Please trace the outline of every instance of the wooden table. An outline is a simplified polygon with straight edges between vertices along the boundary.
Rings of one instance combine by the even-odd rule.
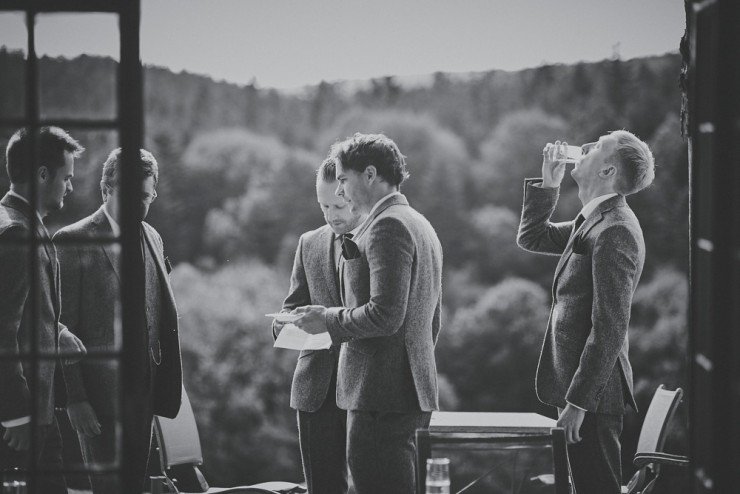
[[[432,456],[432,446],[436,444],[457,449],[505,449],[509,450],[551,447],[553,455],[553,468],[555,476],[555,494],[565,494],[569,493],[567,457],[564,431],[556,426],[556,420],[534,413],[488,412],[433,412],[428,429],[420,429],[416,431],[418,492],[425,493],[426,460]]]

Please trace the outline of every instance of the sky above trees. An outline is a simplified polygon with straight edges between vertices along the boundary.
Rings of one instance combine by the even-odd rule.
[[[185,70],[237,83],[247,83],[255,79],[261,87],[293,88],[326,80],[356,80],[388,75],[413,76],[437,72],[463,72],[495,69],[514,70],[550,63],[569,63],[601,60],[618,54],[624,59],[676,51],[685,25],[683,2],[676,0],[562,0],[470,0],[453,2],[448,0],[373,0],[314,0],[307,2],[280,0],[143,0],[141,34],[143,63],[168,67],[175,71]],[[37,51],[42,55],[73,57],[83,53],[117,57],[118,45],[115,15],[41,14],[37,27]],[[22,14],[0,14],[0,44],[15,50],[25,45],[25,29]]]

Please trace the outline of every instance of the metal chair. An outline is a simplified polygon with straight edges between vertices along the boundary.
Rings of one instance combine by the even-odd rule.
[[[637,448],[633,463],[639,469],[632,477],[627,485],[622,487],[622,492],[626,494],[650,494],[660,474],[661,466],[666,465],[683,467],[689,464],[688,458],[684,456],[668,454],[663,452],[668,426],[675,413],[682,398],[683,392],[681,388],[671,391],[660,385],[655,392],[646,414],[640,434]]]
[[[306,493],[306,488],[298,484],[286,482],[269,482],[252,485],[227,488],[210,487],[198,467],[203,463],[201,445],[193,411],[187,393],[183,387],[182,398],[182,403],[179,413],[174,420],[155,416],[154,427],[159,448],[161,471],[161,477],[152,477],[152,482],[156,489],[161,489],[165,484],[167,492],[180,494],[195,493],[250,493],[273,494],[291,494]],[[171,473],[177,471],[177,476],[187,477],[188,482],[178,482]],[[183,487],[188,489],[187,493],[179,489],[178,484],[189,484]]]
[[[688,457],[664,453],[663,449],[667,433],[667,427],[675,413],[681,400],[683,393],[681,387],[672,392],[660,385],[653,396],[641,429],[637,448],[633,463],[639,469],[632,477],[626,486],[622,486],[621,490],[622,494],[648,494],[652,491],[660,474],[661,465],[682,466],[688,466]],[[551,485],[555,483],[553,475],[547,474],[531,478],[533,482],[540,484]]]

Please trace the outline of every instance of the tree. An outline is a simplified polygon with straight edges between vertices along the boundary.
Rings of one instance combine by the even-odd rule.
[[[536,281],[545,286],[551,283],[553,270],[557,262],[557,257],[532,254],[523,250],[516,245],[516,238],[519,221],[519,214],[507,208],[488,205],[470,212],[471,233],[465,236],[469,241],[470,255],[468,259],[477,279],[486,283],[494,283],[511,276],[517,276]]]
[[[254,256],[270,263],[276,262],[281,251],[282,239],[287,236],[292,238],[306,231],[319,227],[324,223],[315,196],[315,171],[320,163],[320,157],[305,151],[291,150],[282,157],[282,161],[274,163],[272,168],[251,185],[240,197],[230,199],[224,203],[224,207],[211,210],[206,218],[204,230],[204,241],[209,253],[221,261]]]
[[[448,378],[456,389],[462,411],[518,411],[537,410],[539,406],[534,390],[534,378],[541,344],[541,340],[548,314],[548,293],[534,282],[516,278],[510,278],[490,288],[481,295],[479,300],[471,306],[459,310],[450,324],[441,334],[437,349],[439,368]]]
[[[536,109],[518,111],[505,116],[481,146],[481,164],[474,169],[480,197],[483,201],[517,210],[521,207],[523,178],[541,176],[542,150],[546,143],[568,138],[568,127],[562,119]]]
[[[639,218],[644,232],[647,250],[646,267],[648,274],[657,266],[669,263],[685,272],[688,266],[688,255],[689,233],[688,227],[689,209],[688,168],[688,147],[680,133],[680,123],[677,113],[672,112],[667,115],[649,142],[655,159],[655,179],[653,185],[629,198],[629,202]]]
[[[187,258],[193,258],[196,253],[203,253],[206,245],[203,236],[206,218],[211,210],[220,208],[231,199],[242,196],[249,189],[259,189],[262,183],[269,179],[273,173],[284,165],[288,152],[284,145],[274,138],[260,135],[245,129],[232,128],[214,131],[198,135],[190,144],[182,157],[183,167],[182,188],[180,192],[187,200],[182,211],[178,227],[186,231],[191,251]]]
[[[187,264],[181,264],[172,272],[173,287],[178,299],[184,379],[196,416],[204,453],[206,473],[216,484],[245,484],[277,479],[300,480],[301,472],[294,413],[289,406],[290,385],[296,353],[274,349],[269,320],[263,315],[278,310],[288,288],[288,278],[275,278],[273,269],[258,262],[234,263],[210,273],[202,272]]]

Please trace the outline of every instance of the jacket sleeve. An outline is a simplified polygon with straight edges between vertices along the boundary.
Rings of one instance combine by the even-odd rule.
[[[405,320],[411,281],[411,275],[415,254],[415,245],[411,234],[401,221],[391,216],[385,216],[376,221],[367,232],[369,236],[365,254],[369,268],[370,282],[370,295],[368,303],[356,308],[332,308],[327,310],[326,315],[327,328],[333,342],[337,343],[358,338],[366,338],[392,335],[399,330]]]
[[[299,240],[294,259],[291,275],[289,292],[283,303],[282,311],[287,312],[302,306],[311,305],[311,296],[305,271],[303,263],[303,245],[304,237],[302,236]],[[279,331],[277,326],[273,320],[272,329],[273,337],[277,338]]]
[[[20,355],[20,347],[18,339],[21,323],[30,288],[29,255],[28,247],[22,240],[28,238],[28,230],[21,226],[12,226],[0,234],[0,280],[2,280],[2,296],[0,296],[0,352],[2,356],[0,360],[0,421],[5,422],[30,415],[30,394],[28,384],[19,358],[13,358]]]
[[[566,401],[586,410],[595,411],[603,391],[613,371],[622,348],[625,343],[630,318],[632,299],[641,269],[640,256],[644,255],[639,239],[626,225],[618,224],[608,228],[600,234],[595,243],[592,256],[593,290],[592,315],[592,327],[577,368],[566,395]]]
[[[82,259],[80,251],[83,247],[68,243],[61,243],[58,247],[58,255],[60,267],[62,304],[60,320],[71,332],[81,339],[83,343],[88,343],[88,335],[84,333],[84,326],[81,322],[81,292],[84,286],[83,279]],[[67,395],[67,403],[69,404],[88,400],[82,373],[83,362],[62,366]],[[62,231],[53,236],[55,240],[66,238]]]
[[[525,179],[524,198],[520,223],[517,238],[517,243],[522,249],[533,252],[554,255],[562,255],[567,244],[573,228],[574,221],[553,224],[550,220],[555,210],[559,196],[559,188],[541,188],[541,179]]]

